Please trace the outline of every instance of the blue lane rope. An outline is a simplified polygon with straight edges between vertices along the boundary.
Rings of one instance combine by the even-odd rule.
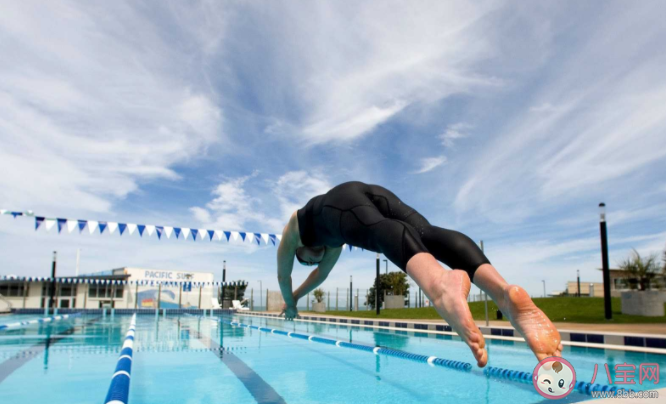
[[[483,372],[486,376],[527,384],[533,384],[532,378],[533,374],[531,372],[527,372],[501,368],[497,367],[488,367],[483,370]],[[617,392],[618,388],[617,386],[594,384],[587,382],[577,381],[574,387],[580,394],[592,395],[592,392],[605,392],[610,391]],[[635,390],[625,389],[627,391],[633,391]]]
[[[112,377],[108,392],[105,401],[106,404],[127,404],[128,400],[130,384],[133,348],[136,320],[136,313],[131,318],[130,326],[127,332],[114,373]]]
[[[470,372],[472,368],[471,364],[464,362],[449,360],[432,356],[414,354],[389,348],[375,347],[342,341],[316,336],[257,326],[219,319],[220,322],[234,326],[245,328],[250,328],[265,332],[287,336],[332,345],[360,350],[368,352],[401,358],[429,364],[463,371]],[[527,384],[532,384],[532,373],[496,367],[488,367],[483,370],[483,374],[489,377]],[[575,390],[582,394],[589,395],[593,392],[602,391],[611,391],[616,392],[619,388],[616,386],[595,384],[578,381],[575,386]]]
[[[264,332],[281,335],[304,340],[353,349],[374,353],[376,355],[385,355],[425,363],[435,366],[448,368],[461,371],[467,372],[471,371],[472,367],[470,363],[445,359],[433,356],[429,356],[410,353],[390,348],[376,347],[326,338],[314,335],[310,335],[294,332],[288,332],[283,330],[244,324],[237,322],[218,319],[218,321],[236,327],[255,329]]]
[[[52,322],[66,319],[76,317],[81,315],[81,313],[76,313],[74,314],[66,315],[62,315],[47,317],[26,321],[0,325],[0,331],[19,328],[24,327],[31,325]]]

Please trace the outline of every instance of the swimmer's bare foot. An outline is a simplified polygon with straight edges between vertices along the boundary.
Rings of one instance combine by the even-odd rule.
[[[498,302],[500,309],[509,319],[511,323],[515,328],[525,339],[529,346],[536,356],[539,361],[547,357],[554,356],[560,357],[563,347],[561,343],[560,335],[554,325],[549,319],[533,302],[525,290],[519,286],[513,285],[509,285],[504,288],[503,302]]]
[[[464,271],[443,271],[442,278],[437,289],[437,293],[433,297],[433,303],[437,311],[448,323],[453,329],[467,344],[470,348],[476,360],[479,367],[483,367],[487,364],[488,356],[485,346],[485,341],[482,334],[474,321],[467,302],[467,297],[470,291],[471,285],[469,277]]]

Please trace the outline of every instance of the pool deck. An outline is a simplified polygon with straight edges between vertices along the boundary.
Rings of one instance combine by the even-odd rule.
[[[564,345],[662,354],[666,354],[666,324],[595,324],[555,323],[561,336],[561,340]],[[403,332],[407,331],[421,333],[435,333],[453,335],[457,335],[444,320],[420,319],[411,319],[366,318],[328,315],[324,313],[300,312],[300,321],[327,323],[348,326],[358,326],[380,328]],[[524,341],[508,321],[490,321],[487,326],[483,320],[476,323],[484,336],[488,339],[492,339],[512,341]],[[236,314],[277,318],[280,312],[271,312],[241,311]]]
[[[666,324],[593,324],[581,323],[555,322],[557,329],[565,331],[573,331],[617,333],[646,334],[666,335]],[[437,324],[447,324],[444,320],[430,319],[401,319],[381,318],[382,321],[395,322],[405,322]],[[320,317],[323,316],[337,318],[360,320],[375,320],[375,318],[368,318],[348,316],[335,316],[324,313],[306,312],[300,312],[301,315],[316,316]],[[512,327],[508,321],[489,321],[489,326],[494,327]],[[478,327],[486,327],[485,321],[475,321]],[[262,313],[279,314],[279,312],[255,312]]]

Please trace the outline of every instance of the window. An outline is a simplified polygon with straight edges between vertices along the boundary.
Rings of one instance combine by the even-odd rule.
[[[0,285],[0,294],[6,297],[22,297],[24,294],[24,283],[8,283]]]
[[[90,284],[88,291],[88,296],[91,298],[96,298],[103,299],[112,298],[113,292],[115,286],[115,299],[122,299],[124,289],[123,285],[94,285]]]

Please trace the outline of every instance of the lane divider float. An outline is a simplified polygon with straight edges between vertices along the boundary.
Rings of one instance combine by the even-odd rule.
[[[0,325],[0,331],[13,329],[25,327],[31,325],[51,322],[63,320],[80,316],[82,313],[75,313],[73,314],[62,315],[40,318],[27,321],[12,323],[8,324]]]
[[[255,329],[264,332],[281,335],[313,342],[315,342],[374,353],[376,355],[385,355],[429,364],[435,366],[448,368],[466,372],[471,371],[472,367],[470,363],[445,359],[432,356],[414,354],[390,348],[378,347],[349,342],[294,332],[288,332],[283,330],[244,324],[234,321],[229,321],[222,319],[218,319],[218,321],[235,327]]]
[[[130,326],[126,334],[125,338],[109,388],[105,401],[106,404],[127,404],[128,402],[131,374],[133,347],[136,323],[136,313],[131,318]]]

